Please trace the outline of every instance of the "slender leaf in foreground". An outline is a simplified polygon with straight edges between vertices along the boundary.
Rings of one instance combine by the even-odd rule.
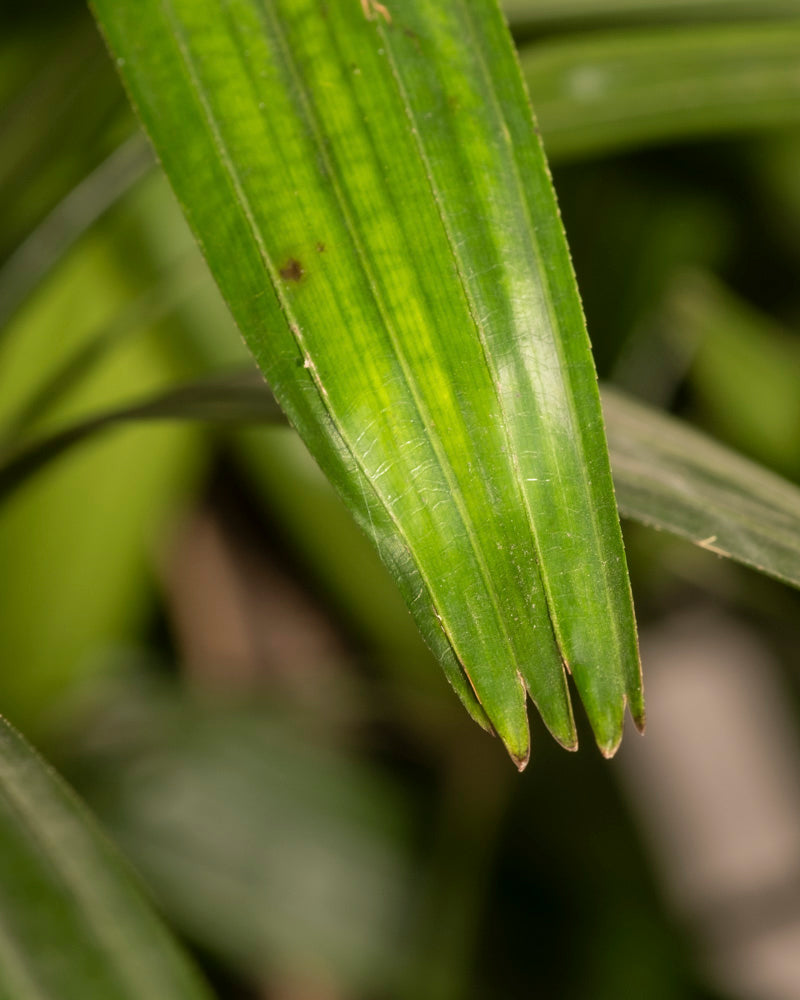
[[[472,715],[495,729],[520,767],[529,759],[526,687],[552,732],[567,747],[577,743],[563,664],[571,671],[603,753],[614,753],[620,738],[626,700],[640,724],[644,716],[631,598],[588,339],[554,197],[507,29],[493,0],[318,5],[296,0],[150,0],[134,5],[96,0],[95,9],[121,73],[232,312],[282,407],[375,543],[402,588],[413,615]]]
[[[211,996],[143,898],[126,866],[71,792],[4,720],[0,720],[0,994],[4,1000],[110,1000],[208,1000]]]
[[[536,110],[549,156],[562,160],[673,139],[736,133],[800,122],[800,75],[797,70],[800,47],[800,20],[785,22],[627,30],[566,37],[523,47],[519,58]]]
[[[729,557],[800,588],[800,488],[716,442],[683,423],[632,400],[606,386],[602,394],[620,514],[650,526],[676,534],[716,554]]]

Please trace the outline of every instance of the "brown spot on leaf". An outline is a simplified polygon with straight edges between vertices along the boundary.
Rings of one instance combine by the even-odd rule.
[[[321,242],[317,242],[316,245],[316,249],[318,253],[322,253],[325,252],[325,244]]]
[[[294,282],[299,282],[305,274],[304,269],[301,263],[296,258],[290,258],[279,270],[280,275],[284,280]]]

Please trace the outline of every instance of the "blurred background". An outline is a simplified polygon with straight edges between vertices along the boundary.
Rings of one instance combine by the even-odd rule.
[[[223,1000],[463,1000],[487,998],[790,1000],[800,996],[800,724],[797,592],[671,537],[624,524],[641,635],[649,720],[644,739],[630,731],[614,761],[603,761],[583,724],[581,753],[560,751],[535,718],[532,763],[520,777],[498,743],[471,724],[416,632],[391,581],[291,430],[159,422],[118,427],[73,449],[0,495],[0,709],[68,777],[136,867],[170,924],[196,956]],[[683,417],[797,483],[800,473],[800,32],[791,3],[516,3],[508,7],[553,170],[601,377]],[[0,443],[6,451],[90,415],[146,398],[169,386],[251,364],[125,100],[91,18],[80,2],[4,6],[0,19]]]

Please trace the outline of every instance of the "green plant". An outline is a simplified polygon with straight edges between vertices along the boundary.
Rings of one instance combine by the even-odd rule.
[[[644,716],[635,629],[617,512],[800,586],[800,490],[764,465],[797,478],[797,342],[723,288],[712,272],[793,274],[797,246],[777,222],[796,213],[797,9],[794,4],[578,4],[509,6],[523,70],[552,163],[569,163],[558,181],[600,371],[628,391],[666,404],[687,385],[718,431],[762,461],[758,464],[606,384],[602,391],[616,501],[583,316],[547,169],[506,27],[494,2],[325,3],[169,0],[132,4],[95,0],[94,10],[128,90],[237,324],[284,411],[379,553],[449,681],[476,722],[497,733],[520,769],[531,753],[525,689],[558,743],[578,746],[565,663],[602,753],[611,757],[620,742],[626,702],[639,726]],[[0,551],[17,584],[9,589],[0,644],[30,665],[0,691],[7,711],[27,729],[54,740],[44,714],[92,674],[85,655],[97,635],[140,636],[149,600],[139,535],[145,517],[155,525],[196,491],[212,449],[195,422],[236,429],[232,453],[361,635],[389,678],[410,674],[427,691],[431,665],[370,554],[341,521],[336,503],[302,467],[296,442],[246,356],[133,126],[88,28],[77,19],[69,42],[19,30],[20,65],[49,62],[51,69],[18,94],[10,51],[4,124],[14,156],[3,179],[9,219],[0,287],[4,331]],[[329,780],[345,802],[339,814],[310,775],[326,765],[272,714],[185,708],[172,694],[122,685],[133,718],[65,762],[95,790],[98,807],[184,929],[214,953],[255,975],[262,940],[231,919],[248,881],[229,871],[217,887],[157,833],[157,814],[177,788],[196,812],[216,768],[270,790],[280,779],[248,762],[222,766],[239,733],[255,755],[274,755],[308,794],[288,809],[287,831],[316,812],[364,851],[363,926],[391,927],[396,911],[370,908],[384,869],[400,905],[409,855],[392,790],[376,816],[364,805],[381,785],[335,753]],[[3,756],[8,859],[8,902],[31,899],[30,933],[3,938],[9,959],[0,981],[10,998],[45,995],[95,996],[204,996],[152,919],[59,789],[9,731]],[[709,154],[720,198],[694,189],[661,148],[691,138],[764,132],[737,154],[777,220],[763,238],[772,258],[725,261],[737,176]],[[320,943],[320,974],[399,996],[412,988],[380,942],[361,950],[312,922],[306,936]],[[60,171],[48,170],[47,141],[26,109],[45,104],[92,137]],[[458,943],[470,938],[452,912],[440,955],[417,958],[431,995],[458,996]],[[154,942],[142,950],[141,975],[178,977],[153,984],[125,967],[133,947],[103,940],[96,915],[80,930],[81,914],[112,907]],[[437,695],[413,730],[447,760],[470,744]],[[100,441],[60,465],[53,460],[111,425],[177,418],[188,423],[163,435]],[[145,761],[151,752],[166,765],[164,787],[110,779],[102,760]],[[13,816],[24,771],[38,789],[24,810],[41,854],[31,861]],[[174,825],[202,857],[227,857],[233,849],[178,815]],[[496,805],[478,804],[464,870],[478,869]],[[305,961],[276,921],[263,931],[290,976]],[[651,146],[654,157],[585,173],[578,161]],[[61,517],[74,518],[74,530],[38,556],[28,540]],[[59,915],[64,878],[48,879],[41,862],[57,849],[75,900],[69,915]],[[444,837],[458,838],[466,765],[448,771],[459,806],[443,820]],[[94,100],[68,98],[85,85],[84,49],[96,60]],[[57,946],[61,926],[72,957],[62,965],[35,956]],[[52,641],[31,642],[49,592]],[[75,824],[74,856],[52,838],[63,824]],[[747,158],[758,142],[765,151],[763,178]],[[207,919],[195,914],[189,884],[206,900]],[[14,189],[25,174],[38,179],[25,200]],[[245,425],[276,426],[255,443]],[[752,376],[741,404],[741,363]],[[653,16],[675,20],[668,29],[647,25]],[[604,235],[628,253],[606,254]],[[270,820],[285,800],[276,789]],[[278,874],[283,856],[263,862]]]

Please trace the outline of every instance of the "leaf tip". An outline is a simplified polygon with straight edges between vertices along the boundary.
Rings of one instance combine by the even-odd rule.
[[[619,738],[608,744],[602,744],[598,743],[598,747],[602,756],[606,759],[612,759],[615,755],[621,742],[621,738]]]
[[[530,736],[527,727],[527,712],[525,718],[526,726],[524,732],[505,732],[501,733],[496,724],[495,727],[511,759],[520,773],[527,767],[530,759]]]
[[[523,754],[517,754],[509,748],[507,748],[510,756],[515,765],[520,773],[526,769],[530,759],[530,748],[528,745]]]
[[[556,740],[563,749],[570,752],[577,752],[579,748],[579,741],[576,733],[571,740],[567,741],[560,739],[556,737]]]

